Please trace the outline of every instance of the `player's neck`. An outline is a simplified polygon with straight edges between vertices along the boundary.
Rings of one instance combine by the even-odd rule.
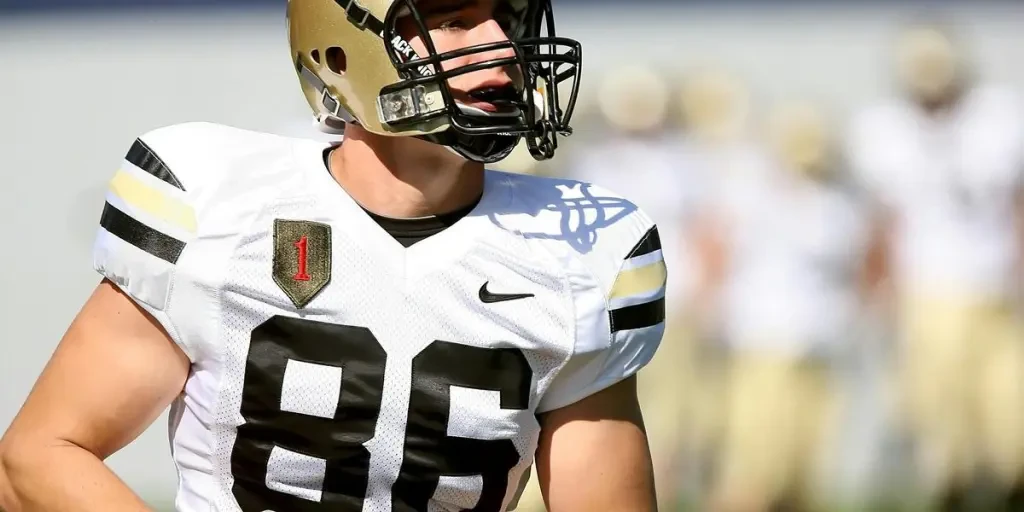
[[[388,137],[372,134],[356,126],[346,128],[345,140],[332,154],[329,160],[331,173],[335,179],[356,202],[375,214],[395,218],[414,218],[450,212],[468,206],[478,199],[483,191],[484,175],[482,164],[467,161],[441,147],[421,140],[404,137]]]
[[[921,109],[931,117],[943,117],[950,114],[956,110],[965,94],[964,89],[958,86],[934,98],[921,98],[917,100]]]

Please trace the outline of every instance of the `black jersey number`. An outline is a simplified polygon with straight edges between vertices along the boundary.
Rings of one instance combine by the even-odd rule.
[[[246,423],[238,427],[231,458],[234,496],[243,511],[356,512],[362,510],[368,484],[370,453],[363,445],[373,437],[382,402],[387,354],[375,336],[366,328],[276,316],[253,330],[245,371],[240,412]],[[527,409],[533,372],[521,350],[510,348],[489,349],[436,340],[413,358],[412,384],[402,466],[391,492],[394,512],[426,511],[441,476],[481,476],[482,490],[474,511],[499,511],[507,488],[509,472],[521,459],[511,440],[479,440],[447,436],[451,386],[498,391],[502,409]],[[286,371],[289,360],[342,368],[339,401],[331,419],[281,410]],[[268,465],[275,447],[324,461],[322,490],[317,502],[267,487]]]

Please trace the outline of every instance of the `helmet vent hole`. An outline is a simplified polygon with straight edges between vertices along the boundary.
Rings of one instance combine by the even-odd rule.
[[[326,65],[331,72],[342,76],[347,70],[347,57],[345,51],[339,47],[335,46],[327,49],[325,53]]]
[[[320,53],[318,49],[313,49],[310,53],[310,57],[312,61],[319,65],[321,62]]]

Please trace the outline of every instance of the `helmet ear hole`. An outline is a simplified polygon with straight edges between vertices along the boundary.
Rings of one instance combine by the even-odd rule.
[[[347,70],[347,57],[345,51],[340,47],[334,46],[327,49],[325,53],[326,63],[327,68],[332,72],[338,75],[343,75]]]
[[[311,60],[317,64],[321,64],[321,62],[320,53],[318,49],[314,49],[312,50],[311,50],[309,55]]]

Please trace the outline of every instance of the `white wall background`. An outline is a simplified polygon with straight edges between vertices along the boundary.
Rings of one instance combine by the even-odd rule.
[[[210,120],[258,130],[303,132],[308,128],[306,110],[289,64],[282,16],[279,11],[175,13],[157,11],[125,17],[102,15],[66,17],[0,17],[0,234],[0,409],[0,429],[6,428],[71,318],[98,279],[90,270],[90,245],[107,181],[135,136],[154,127],[189,120]],[[584,41],[586,77],[596,78],[623,62],[658,62],[680,71],[703,63],[723,63],[747,79],[762,99],[808,94],[848,110],[887,91],[886,47],[895,28],[909,13],[897,7],[844,8],[768,7],[682,9],[629,7],[559,12],[560,32]],[[956,14],[986,76],[1024,88],[1024,5],[986,6],[985,2],[972,2]],[[159,421],[137,442],[112,458],[113,468],[149,499],[165,502],[173,492],[174,471],[169,463],[164,421]]]

